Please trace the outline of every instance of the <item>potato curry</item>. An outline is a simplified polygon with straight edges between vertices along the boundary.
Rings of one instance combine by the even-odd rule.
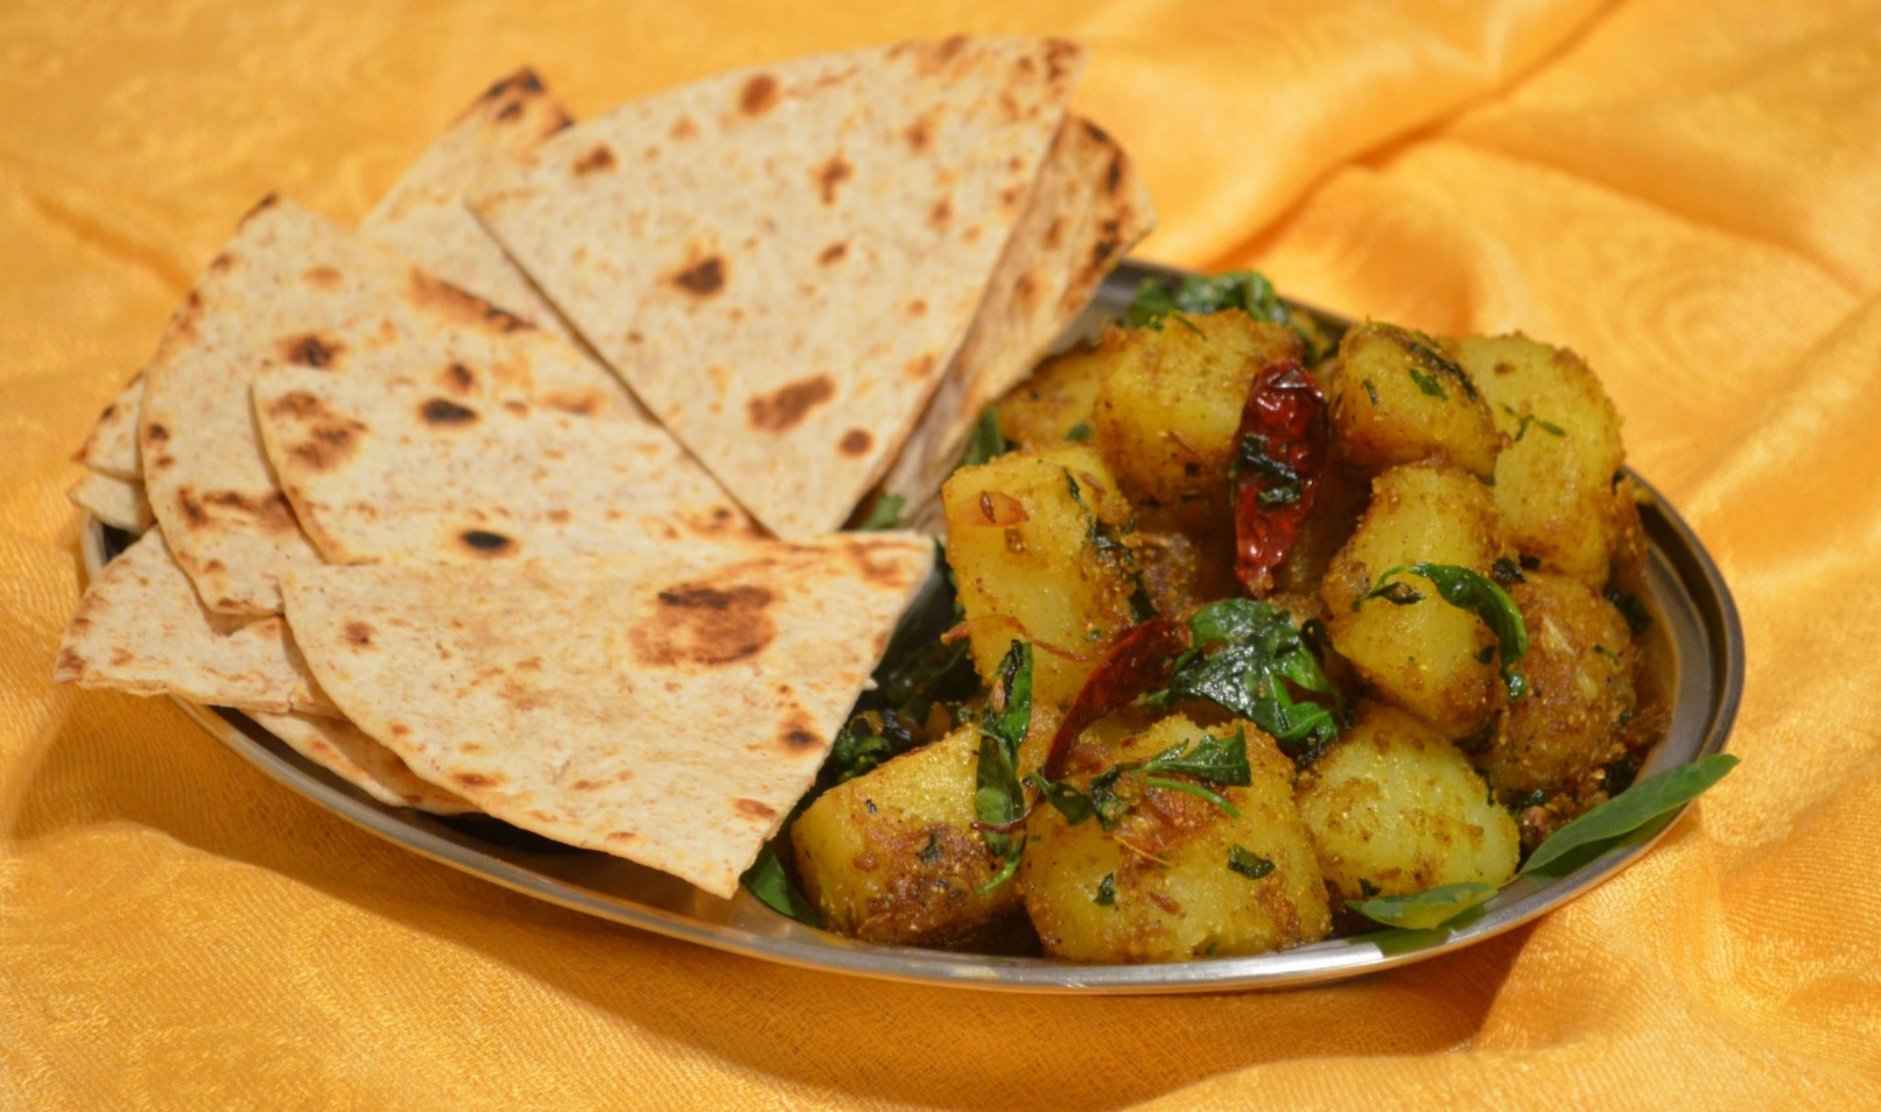
[[[1355,906],[1457,886],[1492,892],[1553,829],[1624,788],[1664,722],[1642,670],[1644,544],[1614,408],[1593,371],[1575,354],[1520,336],[1437,338],[1381,322],[1336,331],[1278,300],[1257,274],[1147,284],[1127,314],[1092,344],[1051,359],[982,418],[964,461],[939,493],[956,604],[946,625],[903,632],[824,770],[823,789],[792,821],[786,856],[822,924],[865,941],[993,949],[1030,930],[1046,955],[1082,962],[1144,962],[1269,952],[1368,927]]]

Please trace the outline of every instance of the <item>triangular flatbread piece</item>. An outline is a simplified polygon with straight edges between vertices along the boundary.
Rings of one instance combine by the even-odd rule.
[[[965,343],[885,480],[886,490],[907,500],[906,521],[924,524],[937,516],[939,486],[958,461],[968,433],[982,410],[1024,379],[1090,302],[1103,278],[1154,225],[1153,206],[1131,161],[1115,140],[1089,120],[1074,118],[1065,122],[1043,167],[1022,220],[1010,240]]]
[[[573,123],[571,117],[533,71],[525,67],[488,87],[416,161],[361,222],[359,233],[435,275],[550,330],[562,330],[555,312],[464,205],[465,192],[507,166],[516,165],[543,140]]]
[[[340,377],[356,366],[376,375],[394,350],[425,360],[408,364],[408,374],[438,384],[496,378],[535,397],[563,399],[596,415],[635,416],[635,405],[616,379],[551,334],[436,278],[293,204],[270,198],[246,218],[233,241],[219,254],[170,328],[148,373],[140,444],[152,508],[177,558],[208,607],[222,613],[260,615],[279,611],[278,575],[285,569],[320,562],[262,452],[249,392],[257,378],[271,368],[297,365]],[[345,456],[353,430],[337,425],[321,429],[320,449],[328,458]]]
[[[68,499],[75,505],[91,513],[103,523],[126,531],[141,533],[154,522],[142,483],[136,481],[117,478],[98,472],[87,472],[68,491]]]
[[[543,368],[549,361],[600,367],[545,333],[531,333],[527,342],[449,334],[413,335],[377,351],[355,344],[348,329],[338,329],[334,339],[359,351],[343,374],[290,366],[261,373],[253,389],[255,417],[266,452],[305,532],[328,562],[361,563],[385,560],[477,560],[609,555],[632,547],[687,538],[723,540],[757,533],[749,518],[660,427],[635,413],[593,402],[594,391],[577,395],[532,390],[528,382],[501,377],[502,368]]]
[[[134,376],[104,408],[78,454],[79,461],[95,472],[123,480],[138,480],[142,476],[136,441],[138,417],[141,411],[144,388],[142,372]]]
[[[414,776],[402,760],[350,723],[337,718],[254,713],[249,716],[265,730],[314,763],[382,803],[446,815],[474,813],[476,808],[460,797]]]
[[[955,38],[790,61],[718,77],[631,104],[554,136],[534,153],[531,170],[471,204],[545,293],[652,410],[752,514],[781,536],[811,536],[837,527],[888,464],[961,344],[1063,117],[1063,105],[1082,58],[1077,46],[1057,40]]]
[[[298,568],[284,582],[288,621],[323,684],[350,720],[401,757],[415,773],[505,821],[566,843],[612,853],[679,876],[713,894],[731,897],[741,873],[810,784],[909,600],[932,568],[932,541],[907,534],[849,534],[798,543],[762,542],[753,551],[684,545],[634,560],[495,565],[383,565]]]
[[[91,583],[65,633],[55,665],[54,680],[145,695],[172,694],[198,703],[259,711],[334,715],[336,709],[314,682],[280,617],[244,622],[209,613],[171,557],[161,533],[152,529],[109,563]]]

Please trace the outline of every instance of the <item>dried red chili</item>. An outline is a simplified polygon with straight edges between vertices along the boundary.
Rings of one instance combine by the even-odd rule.
[[[1236,576],[1251,595],[1258,597],[1272,589],[1272,572],[1289,553],[1311,509],[1328,454],[1329,438],[1328,404],[1322,390],[1297,358],[1290,358],[1270,363],[1255,378],[1246,401],[1236,441],[1233,489],[1236,547]]]
[[[1188,626],[1169,618],[1154,618],[1130,627],[1109,648],[1103,661],[1090,673],[1054,735],[1041,769],[1046,778],[1057,779],[1062,773],[1062,765],[1077,735],[1087,726],[1150,691],[1166,685],[1176,657],[1188,648]]]

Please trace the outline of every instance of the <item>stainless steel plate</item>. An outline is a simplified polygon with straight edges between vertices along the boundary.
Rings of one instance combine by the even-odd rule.
[[[183,703],[183,708],[217,738],[279,783],[400,846],[525,894],[605,919],[748,956],[815,969],[893,980],[1021,992],[1164,993],[1266,988],[1321,982],[1382,970],[1447,953],[1519,926],[1608,880],[1651,847],[1657,836],[1616,847],[1558,879],[1526,878],[1500,893],[1478,917],[1454,928],[1339,939],[1265,956],[1128,966],[1073,965],[1040,958],[987,956],[868,944],[800,925],[769,910],[745,893],[727,902],[673,878],[619,859],[563,847],[485,817],[443,819],[379,803],[312,764],[238,712]],[[1650,582],[1675,692],[1674,714],[1667,738],[1652,752],[1642,776],[1722,750],[1738,706],[1744,671],[1743,637],[1733,600],[1709,555],[1676,513],[1648,485],[1642,516],[1651,545]],[[1107,280],[1092,310],[1067,336],[1085,334],[1127,303],[1142,278],[1172,272],[1128,263]],[[87,571],[94,575],[126,538],[88,519],[81,535]],[[1336,328],[1344,322],[1321,313]]]

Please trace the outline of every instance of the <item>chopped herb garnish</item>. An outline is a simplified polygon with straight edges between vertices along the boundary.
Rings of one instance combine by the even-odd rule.
[[[1239,817],[1240,811],[1223,796],[1201,785],[1185,781],[1152,775],[1144,777],[1144,781],[1147,785],[1162,789],[1190,795],[1205,801],[1231,817]]]
[[[1441,597],[1452,605],[1476,613],[1497,637],[1502,657],[1502,675],[1510,699],[1520,698],[1527,690],[1526,678],[1513,667],[1527,651],[1528,637],[1521,613],[1509,596],[1489,578],[1466,567],[1421,562],[1389,568],[1379,576],[1379,585],[1358,600],[1357,606],[1372,597],[1385,597],[1385,581],[1395,575],[1406,572],[1423,577],[1435,585]]]
[[[1440,399],[1447,400],[1447,394],[1435,377],[1414,367],[1409,367],[1408,373],[1422,394]]]
[[[1123,319],[1124,327],[1160,329],[1164,319],[1172,314],[1209,314],[1232,309],[1239,309],[1260,320],[1278,324],[1291,324],[1289,313],[1265,277],[1253,271],[1239,271],[1213,276],[1188,276],[1173,287],[1158,279],[1145,279]]]
[[[820,926],[821,920],[816,908],[795,885],[773,843],[767,843],[760,852],[756,861],[740,878],[741,885],[762,903],[783,915],[811,926]]]
[[[1512,407],[1505,404],[1501,408],[1511,416],[1518,417],[1518,428],[1512,442],[1520,443],[1532,424],[1557,437],[1566,437],[1566,430],[1559,425],[1532,414],[1520,414]]]
[[[1068,491],[1073,500],[1087,515],[1087,539],[1101,558],[1118,566],[1134,585],[1130,601],[1133,622],[1143,622],[1155,617],[1155,610],[1143,582],[1141,569],[1133,551],[1118,538],[1114,528],[1102,521],[1084,500],[1081,487],[1067,467],[1064,471]]]
[[[1363,379],[1362,385],[1372,405],[1377,408],[1381,403],[1380,397],[1375,385],[1370,379]]]
[[[982,464],[1011,450],[1012,446],[1001,431],[996,405],[988,405],[981,413],[969,438],[960,466],[968,466]]]
[[[1079,421],[1068,429],[1064,436],[1065,440],[1082,443],[1090,441],[1092,434],[1092,429],[1089,423],[1085,421]]]
[[[1422,600],[1423,595],[1404,581],[1393,581],[1376,587],[1354,602],[1355,611],[1366,601],[1373,598],[1379,598],[1398,606],[1412,605]]]
[[[1411,929],[1429,929],[1441,926],[1493,897],[1498,891],[1497,887],[1477,882],[1465,882],[1441,886],[1417,893],[1346,901],[1348,907],[1374,921],[1389,926]]]
[[[1251,770],[1248,760],[1244,732],[1237,731],[1231,738],[1220,738],[1205,734],[1199,739],[1170,747],[1143,764],[1143,770],[1153,773],[1175,773],[1189,775],[1208,782],[1236,786],[1248,786],[1251,782]]]
[[[884,734],[871,731],[866,717],[857,714],[841,728],[834,739],[828,763],[835,770],[834,783],[840,783],[861,775],[880,765],[898,752],[893,742]]]
[[[1197,783],[1169,778],[1168,774],[1187,775],[1205,783],[1229,786],[1246,786],[1252,782],[1244,732],[1238,731],[1229,739],[1207,735],[1172,746],[1146,761],[1118,763],[1092,779],[1088,791],[1081,791],[1066,782],[1049,780],[1038,771],[1026,776],[1025,783],[1039,790],[1043,798],[1062,814],[1070,825],[1077,825],[1094,816],[1105,830],[1111,830],[1130,808],[1114,789],[1125,773],[1142,772],[1145,784],[1202,798],[1229,815],[1239,817],[1238,809],[1223,796]]]
[[[1065,782],[1048,780],[1041,773],[1033,772],[1023,782],[1039,790],[1043,799],[1060,812],[1071,825],[1078,825],[1095,815],[1095,807],[1090,796]]]
[[[872,531],[891,530],[897,528],[900,523],[900,517],[905,505],[905,499],[902,495],[885,494],[876,499],[868,515],[857,528],[862,531]]]
[[[1227,599],[1202,608],[1190,620],[1194,648],[1178,660],[1166,690],[1150,697],[1161,704],[1180,698],[1203,698],[1238,716],[1247,718],[1273,736],[1298,762],[1310,761],[1337,736],[1339,726],[1334,711],[1342,705],[1339,695],[1322,670],[1319,661],[1285,611],[1252,599]],[[1327,695],[1334,707],[1296,697],[1295,690]]]
[[[1267,437],[1255,433],[1242,438],[1232,466],[1233,474],[1254,473],[1264,480],[1258,498],[1261,504],[1268,507],[1296,504],[1302,496],[1302,479],[1295,468],[1269,454]]]
[[[1099,882],[1093,900],[1094,905],[1107,907],[1115,905],[1116,895],[1115,873],[1107,873]]]
[[[1227,864],[1229,869],[1246,877],[1257,880],[1265,877],[1273,872],[1275,868],[1274,862],[1267,858],[1255,854],[1239,844],[1230,847]]]
[[[1429,336],[1409,330],[1393,328],[1393,332],[1425,376],[1432,380],[1431,384],[1438,387],[1435,396],[1445,397],[1438,379],[1449,378],[1462,389],[1466,397],[1473,400],[1478,397],[1477,388],[1466,372],[1454,361],[1446,356]],[[1419,389],[1427,394],[1433,392],[1422,382],[1418,382]],[[1420,373],[1413,369],[1412,376],[1415,382]]]
[[[1032,655],[1030,644],[1014,639],[999,668],[999,704],[985,709],[980,725],[980,747],[976,777],[975,810],[978,821],[988,827],[1008,827],[1024,816],[1025,794],[1017,776],[1018,750],[1028,731],[1031,717]],[[997,829],[982,829],[982,837],[989,850],[1005,859],[999,873],[979,889],[983,893],[995,889],[1015,875],[1024,846],[1024,836]]]
[[[1739,758],[1728,754],[1712,754],[1680,767],[1637,781],[1628,789],[1556,830],[1530,856],[1517,875],[1540,871],[1581,849],[1608,844],[1648,824],[1653,820],[1684,805],[1719,781],[1739,763]]]

